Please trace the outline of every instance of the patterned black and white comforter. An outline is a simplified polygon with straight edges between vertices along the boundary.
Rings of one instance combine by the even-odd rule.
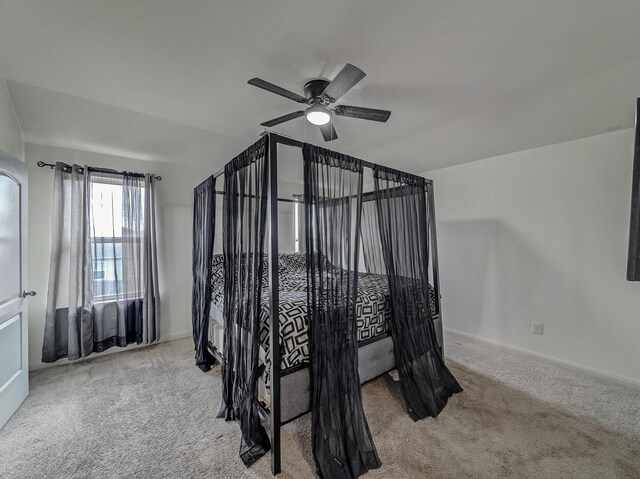
[[[308,361],[309,355],[309,346],[307,312],[307,274],[305,253],[284,253],[279,256],[280,288],[279,292],[280,310],[281,369],[287,369]],[[356,310],[357,314],[357,334],[359,342],[385,334],[388,330],[391,310],[388,285],[386,276],[359,272]],[[265,263],[262,290],[262,302],[260,340],[267,366],[266,370],[270,371],[269,348],[269,336],[270,328],[268,279],[266,273],[268,269]],[[223,310],[223,288],[224,276],[222,255],[215,255],[213,264],[212,287],[212,302],[219,310]],[[431,307],[435,314],[435,298],[431,298],[432,302]],[[434,292],[430,287],[430,293]]]

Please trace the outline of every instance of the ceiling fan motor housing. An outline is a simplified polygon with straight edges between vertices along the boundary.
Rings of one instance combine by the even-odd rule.
[[[325,79],[315,79],[306,83],[304,87],[304,92],[309,104],[313,104],[318,103],[323,101],[322,95],[326,88],[330,82]]]

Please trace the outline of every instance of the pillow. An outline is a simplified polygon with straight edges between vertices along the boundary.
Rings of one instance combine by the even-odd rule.
[[[300,252],[296,253],[281,253],[279,256],[279,270],[281,275],[289,273],[296,274],[302,273],[306,275],[307,267],[307,260],[305,252]]]
[[[217,254],[213,256],[211,280],[212,288],[218,288],[222,290],[224,283],[224,254]],[[263,255],[262,274],[262,279],[263,285],[268,283],[268,258],[266,254]],[[244,265],[247,257],[244,253],[243,258],[243,265]]]

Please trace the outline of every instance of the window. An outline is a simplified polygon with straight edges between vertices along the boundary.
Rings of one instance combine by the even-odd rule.
[[[143,219],[144,187],[134,188],[134,194],[141,194],[140,201],[128,201],[123,198],[123,184],[121,178],[105,177],[98,177],[91,180],[90,189],[90,230],[92,265],[92,283],[94,302],[104,302],[119,299],[131,299],[142,295],[141,291],[131,290],[126,283],[129,275],[135,274],[136,268],[123,267],[123,261],[139,261],[142,253],[141,246],[144,223]],[[137,278],[130,278],[129,284],[138,284]],[[125,211],[125,208],[130,208],[136,205],[137,211]]]
[[[100,260],[93,260],[93,279],[96,280],[101,280],[105,278],[104,263],[104,261]]]
[[[300,252],[299,229],[299,211],[300,203],[295,201],[294,206],[294,250],[296,253]]]

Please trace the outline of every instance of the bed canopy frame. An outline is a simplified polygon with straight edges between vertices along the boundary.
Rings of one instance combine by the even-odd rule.
[[[269,333],[271,370],[270,375],[270,409],[260,411],[267,416],[270,424],[270,437],[271,471],[275,475],[281,471],[281,426],[307,413],[309,408],[292,417],[287,417],[283,420],[281,414],[281,401],[282,383],[280,331],[280,298],[279,291],[280,283],[278,261],[279,257],[278,218],[278,202],[299,202],[299,200],[278,197],[278,146],[282,145],[302,149],[306,146],[303,142],[271,132],[265,132],[262,136],[267,136],[266,143],[268,158],[268,185],[267,189],[266,234],[270,239],[267,250],[268,264],[269,303],[270,329]],[[435,215],[433,185],[432,180],[425,179],[425,191],[427,211],[428,255],[430,266],[432,286],[435,294],[435,313],[432,318],[436,329],[437,343],[440,353],[443,354],[442,324]],[[194,207],[194,339],[198,351],[198,343],[204,344],[196,331],[196,324],[208,318],[196,318],[196,285],[198,281],[195,269],[197,250],[203,251],[203,244],[197,244],[195,229],[198,213],[198,188],[202,187],[207,180],[196,188],[196,203]],[[381,337],[375,337],[358,344],[358,348],[364,347],[381,339],[390,339],[391,332],[387,332]],[[205,342],[214,358],[222,363],[224,359],[220,351],[207,342],[205,337]],[[373,170],[382,166],[363,160],[356,159],[364,168]],[[362,203],[375,200],[374,191],[362,193]],[[307,363],[287,369],[284,376],[308,367]],[[215,172],[208,180],[223,176],[227,165]],[[214,190],[213,194],[224,195],[224,191]],[[403,174],[399,170],[388,169]],[[214,245],[210,245],[212,255]],[[210,297],[203,300],[210,302]]]

